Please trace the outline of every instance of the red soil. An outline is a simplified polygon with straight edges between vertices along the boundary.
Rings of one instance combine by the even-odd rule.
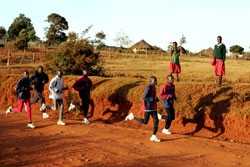
[[[159,124],[159,129],[157,136],[163,141],[159,143],[149,141],[152,131],[152,118],[146,126],[134,121],[125,122],[124,119],[128,113],[132,112],[136,115],[142,117],[141,104],[141,96],[145,87],[148,83],[141,80],[129,81],[124,83],[119,80],[114,78],[110,79],[98,77],[91,77],[93,81],[94,85],[92,92],[92,100],[89,115],[90,125],[80,123],[83,117],[81,113],[77,116],[77,111],[69,113],[67,109],[70,101],[78,101],[77,93],[71,89],[65,93],[64,100],[65,107],[64,118],[67,126],[62,126],[56,125],[58,117],[58,111],[47,111],[51,116],[47,119],[43,119],[39,110],[39,103],[32,105],[32,113],[33,119],[36,129],[30,129],[26,127],[27,121],[26,112],[5,114],[5,110],[11,105],[16,106],[17,100],[14,94],[13,88],[20,76],[1,75],[1,80],[0,91],[2,95],[0,99],[1,108],[0,117],[0,125],[1,129],[0,142],[0,166],[122,166],[173,166],[194,167],[203,166],[222,167],[234,166],[245,167],[250,166],[250,133],[249,126],[250,120],[249,116],[242,114],[248,112],[250,103],[248,100],[248,86],[233,86],[225,85],[221,87],[217,87],[216,85],[200,84],[185,85],[181,83],[176,84],[176,94],[178,99],[175,104],[177,118],[174,120],[170,130],[175,133],[171,135],[165,135],[161,133],[163,127],[165,122],[161,120]],[[71,86],[76,77],[65,77],[65,83]],[[48,89],[46,84],[44,95],[45,95],[47,105],[53,103],[48,97]],[[159,102],[159,112],[163,114],[165,112]],[[156,88],[160,89],[161,83]]]

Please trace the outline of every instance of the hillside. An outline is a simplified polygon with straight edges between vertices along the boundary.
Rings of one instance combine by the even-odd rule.
[[[250,135],[249,124],[250,123],[249,114],[250,103],[247,85],[228,85],[226,84],[219,88],[216,84],[190,84],[176,83],[176,90],[177,100],[175,104],[175,108],[177,117],[171,126],[171,130],[176,133],[181,134],[191,135],[224,140],[232,140],[245,143],[250,143],[250,139],[248,136]],[[147,80],[138,78],[131,78],[129,79],[121,77],[117,78],[113,78],[91,77],[93,81],[94,85],[92,92],[92,99],[90,109],[90,120],[100,120],[105,123],[112,124],[123,124],[125,117],[131,112],[138,116],[143,116],[143,112],[141,110],[141,98],[144,89],[148,84]],[[0,91],[4,93],[0,100],[0,103],[3,108],[8,108],[8,106],[18,104],[13,90],[14,84],[17,82],[18,76],[2,75]],[[76,92],[72,88],[65,94],[64,102],[67,109],[69,104],[72,101],[79,103],[80,101]],[[66,119],[75,118],[81,118],[83,115],[77,115],[77,111],[68,114],[65,108],[65,114]],[[77,76],[67,76],[65,78],[65,82],[70,88]],[[151,120],[148,127],[135,122],[131,122],[130,127],[139,127],[145,129],[151,129]],[[48,104],[52,104],[52,101],[48,98],[49,94],[48,89],[46,84],[44,95]],[[165,115],[165,111],[162,107],[161,101],[158,105],[158,112]],[[35,103],[33,112],[38,112],[39,105]],[[164,122],[162,119],[159,124],[160,129],[164,127]],[[157,91],[159,92],[162,85],[160,82],[157,86]],[[51,114],[57,115],[57,111],[47,111]]]

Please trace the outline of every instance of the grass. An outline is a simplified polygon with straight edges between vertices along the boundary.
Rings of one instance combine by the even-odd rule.
[[[181,82],[175,82],[179,99],[176,103],[175,107],[178,114],[191,118],[198,112],[200,107],[204,107],[203,112],[208,113],[212,111],[216,115],[223,115],[231,111],[236,114],[240,114],[243,118],[247,118],[250,114],[249,106],[250,102],[244,97],[248,90],[248,86],[250,81],[250,74],[249,61],[245,60],[238,60],[227,58],[226,61],[226,74],[223,78],[223,88],[219,88],[216,83],[218,78],[214,75],[214,68],[210,63],[211,58],[207,57],[198,57],[182,56],[180,59],[182,70],[180,77]],[[101,62],[106,70],[106,74],[110,76],[117,76],[117,78],[113,78],[111,82],[116,82],[115,87],[119,87],[130,83],[123,83],[126,82],[135,82],[140,80],[144,83],[137,83],[141,86],[137,88],[130,89],[126,95],[129,97],[136,95],[130,92],[135,90],[137,98],[132,99],[138,102],[141,100],[141,95],[145,87],[149,82],[149,78],[152,74],[158,78],[157,93],[159,90],[166,81],[166,77],[169,73],[168,70],[170,57],[164,56],[138,55],[127,56],[115,55],[111,56],[101,56]],[[160,105],[159,110],[163,110]],[[205,103],[201,101],[205,99]],[[137,78],[135,80],[131,78]]]
[[[165,82],[166,77],[169,73],[168,70],[169,66],[170,56],[157,54],[153,55],[137,54],[118,54],[114,52],[109,53],[101,52],[100,57],[101,63],[104,67],[107,76],[116,77],[114,76],[125,77],[133,77],[147,79],[152,75],[155,75],[158,79],[159,82]],[[180,77],[182,83],[214,83],[217,79],[214,75],[213,67],[210,63],[211,58],[205,57],[181,56],[180,60],[182,71]],[[232,84],[245,84],[250,82],[250,74],[249,61],[245,60],[238,60],[227,58],[226,61],[226,74],[223,78],[224,82]],[[10,65],[8,68],[5,63],[1,63],[0,68],[0,73],[5,72],[11,74],[17,73],[21,70],[26,69],[33,71],[39,65],[44,65],[50,57],[45,55],[43,52],[35,53],[37,59],[35,64],[26,64],[31,60],[34,53],[28,52],[26,54],[25,63],[20,66],[20,61],[17,61],[17,59],[21,59],[23,52],[13,52],[11,56],[16,59],[11,59]],[[7,50],[0,50],[0,59],[6,59],[7,54]]]
[[[169,65],[170,57],[164,56],[158,56],[143,55],[139,56],[112,56],[114,57],[107,56],[101,56],[101,62],[106,70],[106,74],[110,76],[131,76],[144,78],[148,78],[152,75],[156,76],[160,82],[165,82],[165,77],[169,74],[168,69]],[[214,75],[213,67],[210,63],[211,58],[205,57],[197,57],[181,56],[180,60],[182,71],[180,75],[181,81],[185,83],[195,83],[199,82],[204,83],[214,83],[217,79]],[[238,60],[227,58],[226,61],[226,74],[223,78],[224,82],[235,84],[245,84],[250,82],[250,74],[249,61],[245,60]]]
[[[214,75],[213,67],[210,63],[211,58],[207,57],[202,57],[182,56],[180,59],[182,70],[180,77],[181,82],[175,82],[178,96],[178,100],[175,105],[177,113],[191,118],[205,103],[204,112],[210,112],[209,106],[214,106],[218,109],[213,108],[214,113],[223,114],[232,111],[238,113],[244,117],[248,117],[250,114],[249,105],[250,107],[250,93],[246,95],[249,92],[248,87],[250,80],[250,74],[249,61],[245,60],[226,59],[226,74],[223,78],[223,87],[229,88],[224,90],[224,92],[215,84],[217,79]],[[115,104],[121,106],[125,103],[135,102],[139,105],[141,102],[142,95],[144,88],[149,84],[149,77],[153,75],[158,78],[157,93],[159,90],[166,81],[166,77],[169,73],[168,70],[170,58],[169,56],[152,55],[116,55],[118,54],[105,55],[101,54],[100,61],[103,66],[108,77],[97,77],[91,76],[95,87],[92,94],[97,100],[102,102],[104,97],[111,105]],[[7,74],[11,76],[18,75],[18,77],[23,76],[20,72],[26,69],[33,71],[39,64],[32,64],[16,65],[12,64],[9,68],[5,65],[0,66],[0,74]],[[69,75],[64,77],[71,81],[77,76]],[[136,106],[132,106],[132,110],[139,110],[142,108]],[[6,79],[5,77],[0,78],[3,86]],[[160,104],[159,111],[163,110]],[[216,91],[221,93],[213,95]],[[224,106],[228,106],[225,111]],[[38,63],[46,63],[42,61]],[[70,99],[74,99],[72,96]]]

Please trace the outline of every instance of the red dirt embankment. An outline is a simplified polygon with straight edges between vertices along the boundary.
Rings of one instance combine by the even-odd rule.
[[[250,102],[248,99],[248,85],[224,85],[220,87],[214,84],[203,84],[199,83],[187,84],[180,83],[175,83],[177,100],[175,104],[176,118],[173,122],[170,130],[175,133],[198,136],[223,140],[228,140],[246,143],[250,143],[250,127],[249,129],[250,121],[249,115],[250,111]],[[143,117],[141,109],[141,99],[144,89],[148,85],[148,81],[140,78],[112,78],[90,77],[93,81],[93,88],[91,94],[92,98],[89,113],[89,119],[91,120],[100,121],[106,124],[116,124],[129,127],[150,130],[152,127],[152,121],[149,121],[149,125],[146,126],[133,121],[128,124],[124,124],[124,119],[131,111],[137,116]],[[2,107],[7,109],[9,105],[15,106],[17,103],[13,88],[16,83],[21,76],[11,75],[1,75],[1,80],[0,91],[2,95],[0,99],[0,103]],[[70,101],[79,102],[79,99],[76,92],[71,88],[64,93],[65,115],[65,119],[76,118],[83,118],[82,114],[77,114],[77,111],[70,113],[66,112]],[[75,76],[65,76],[65,85],[71,86],[77,77]],[[52,104],[52,102],[48,97],[48,84],[46,84],[44,93],[47,104]],[[32,112],[39,112],[39,103],[32,105]],[[165,114],[165,111],[162,107],[161,101],[158,105],[158,110],[161,114]],[[159,124],[159,132],[164,126],[165,122],[162,119]],[[157,86],[157,93],[159,93],[161,86],[165,83],[159,83]],[[58,111],[47,111],[51,115],[58,115]],[[36,122],[35,126],[39,126],[39,122]]]

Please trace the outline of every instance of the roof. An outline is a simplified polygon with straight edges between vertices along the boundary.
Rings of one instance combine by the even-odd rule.
[[[153,47],[144,40],[142,38],[142,40],[136,43],[129,48],[131,49],[135,49],[133,48],[140,49],[152,49]]]

